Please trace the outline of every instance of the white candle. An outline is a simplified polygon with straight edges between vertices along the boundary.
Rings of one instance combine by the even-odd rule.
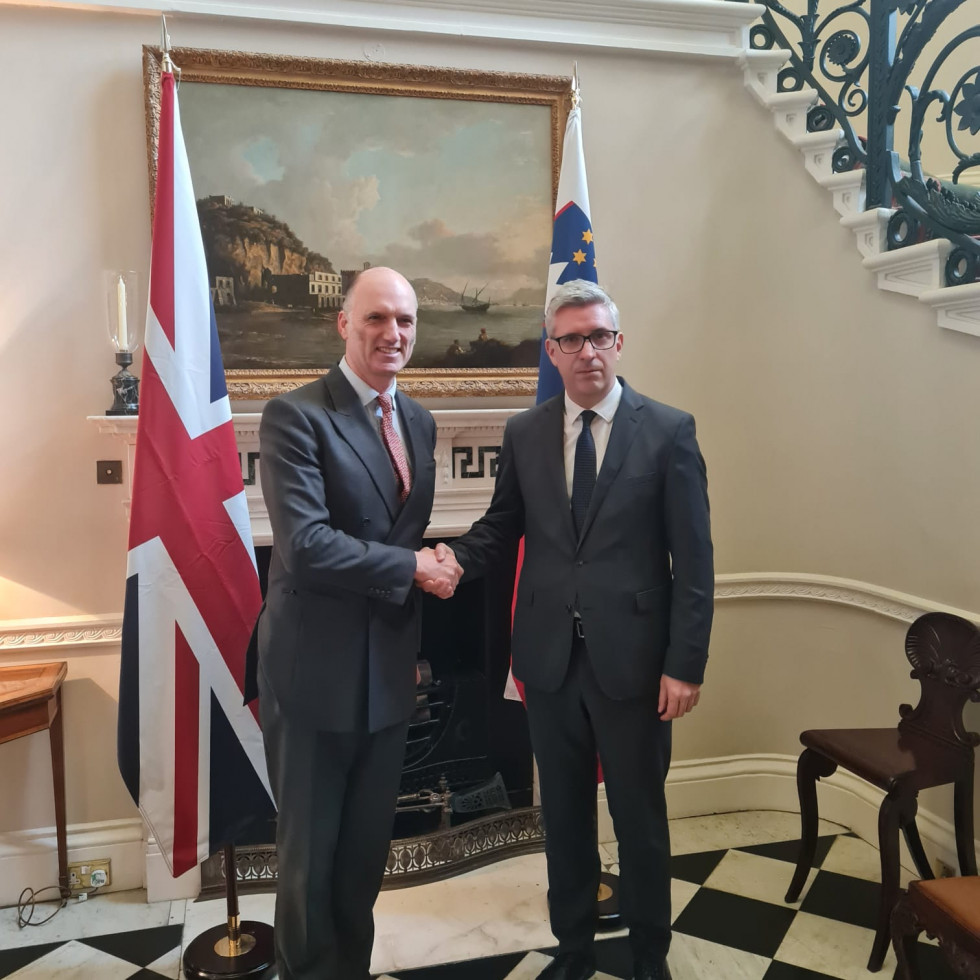
[[[126,288],[124,278],[120,275],[117,280],[117,337],[118,345],[120,350],[128,350],[128,337],[126,307]]]

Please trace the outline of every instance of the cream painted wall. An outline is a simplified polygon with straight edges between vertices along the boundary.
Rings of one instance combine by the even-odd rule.
[[[388,61],[566,74],[577,57],[584,90],[584,128],[600,274],[621,306],[626,337],[623,370],[636,388],[695,412],[709,468],[718,570],[814,572],[860,579],[967,609],[980,609],[980,528],[974,508],[980,492],[980,340],[939,330],[932,313],[908,297],[879,292],[830,204],[730,65],[519,44],[171,18],[171,35],[181,45],[356,58],[380,37]],[[110,265],[146,269],[149,234],[139,45],[159,39],[156,18],[0,7],[0,59],[9,82],[0,89],[0,112],[12,136],[0,161],[3,194],[0,248],[0,438],[4,462],[0,487],[0,619],[118,613],[121,607],[126,530],[121,508],[125,488],[95,486],[94,459],[121,455],[85,418],[107,407],[112,362],[105,339],[101,270]],[[732,601],[720,604],[703,709],[675,727],[677,759],[759,752],[796,753],[796,734],[805,726],[893,724],[898,699],[909,697],[901,624],[836,606],[774,601]],[[116,650],[69,652],[66,713],[69,727],[69,823],[87,823],[134,815],[114,766]],[[51,824],[49,776],[43,735],[2,747],[3,782],[21,792],[0,794],[0,832]],[[936,797],[936,811],[948,817],[948,803]]]

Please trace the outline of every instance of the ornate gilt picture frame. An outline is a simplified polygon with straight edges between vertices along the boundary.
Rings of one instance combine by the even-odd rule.
[[[399,386],[416,397],[533,395],[563,129],[570,106],[570,78],[176,48],[170,54],[179,71],[181,119],[198,206],[231,398],[263,399],[315,379],[341,356],[335,317],[352,276],[366,265],[388,264],[409,276],[420,299],[418,338],[411,367],[400,373]],[[160,66],[160,49],[143,47],[143,64],[151,202],[154,197]]]

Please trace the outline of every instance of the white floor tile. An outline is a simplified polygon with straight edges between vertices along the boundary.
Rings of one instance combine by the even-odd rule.
[[[170,904],[170,914],[168,922],[169,925],[182,924],[184,921],[187,903],[186,899],[173,900]]]
[[[536,952],[531,952],[508,974],[505,980],[534,980],[539,974],[551,962],[552,957]]]
[[[672,879],[671,884],[671,922],[675,921],[680,914],[698,891],[700,887],[696,884],[679,879]]]
[[[862,839],[855,837],[841,836],[832,844],[822,864],[821,869],[876,882],[880,882],[880,853],[878,849]],[[903,867],[900,870],[901,887],[907,887],[908,881],[919,876]]]
[[[670,822],[671,850],[676,855],[768,843],[785,840],[798,840],[801,831],[799,815],[774,811],[751,811],[675,819]],[[843,832],[847,829],[822,820],[818,823],[820,835]]]
[[[784,898],[796,867],[788,862],[732,849],[725,855],[704,883],[708,887],[789,908],[798,908],[817,874],[817,870],[811,870],[798,902],[793,905],[786,905]]]
[[[775,959],[845,980],[870,980],[891,977],[897,965],[893,952],[889,946],[882,971],[878,973],[871,973],[865,968],[871,951],[874,934],[872,930],[806,913],[798,912],[776,954]]]
[[[92,980],[97,977],[101,980],[125,980],[139,969],[132,964],[73,940],[61,946],[10,975],[6,980]]]
[[[671,942],[668,961],[674,980],[744,980],[762,980],[770,964],[768,958],[689,936],[675,933]]]
[[[171,902],[147,903],[145,890],[133,890],[97,895],[81,903],[73,899],[48,922],[36,927],[18,928],[16,908],[0,909],[0,950],[162,926],[168,925],[171,912]],[[37,908],[36,918],[44,918],[55,906],[46,904]]]
[[[443,881],[381,893],[375,910],[376,934],[372,972],[393,972],[423,966],[551,946],[555,941],[548,924],[546,867],[543,853],[514,858]]]
[[[181,948],[178,946],[147,965],[149,969],[151,969],[173,980],[177,980],[180,974]]]

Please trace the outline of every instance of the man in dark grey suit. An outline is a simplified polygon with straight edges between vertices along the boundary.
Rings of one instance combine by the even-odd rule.
[[[713,604],[713,563],[705,469],[691,415],[641,396],[614,374],[623,339],[614,302],[597,285],[577,280],[560,287],[548,306],[546,350],[565,384],[565,393],[510,419],[503,438],[493,499],[487,514],[452,546],[467,576],[482,573],[507,544],[525,535],[525,551],[514,616],[512,651],[514,675],[524,683],[533,749],[537,760],[546,837],[551,924],[560,952],[540,976],[549,980],[586,980],[595,974],[594,936],[600,867],[596,838],[596,752],[600,758],[619,847],[622,913],[628,922],[637,980],[662,980],[670,975],[665,961],[670,938],[669,842],[664,785],[670,758],[671,722],[697,705],[707,656]]]
[[[415,341],[417,301],[410,283],[392,269],[376,268],[361,273],[348,292],[337,326],[345,342],[345,359],[324,378],[268,402],[260,426],[261,480],[274,537],[266,600],[257,626],[260,711],[270,776],[278,808],[277,846],[279,875],[275,923],[279,980],[367,980],[373,941],[373,909],[385,868],[409,720],[414,708],[420,628],[417,583],[446,598],[459,578],[450,564],[439,565],[430,549],[420,550],[433,502],[435,423],[429,412],[396,389],[396,374],[408,361]]]

